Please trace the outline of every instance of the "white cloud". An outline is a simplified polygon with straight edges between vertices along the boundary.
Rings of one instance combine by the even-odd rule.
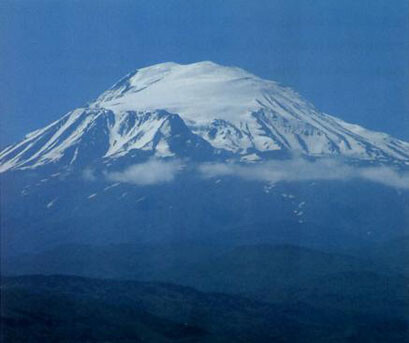
[[[84,170],[82,175],[85,180],[90,181],[94,181],[96,180],[96,176],[94,175],[94,171],[91,169],[88,168]]]
[[[372,168],[365,168],[360,171],[360,177],[366,179],[370,180],[374,182],[380,183],[397,188],[409,189],[409,173],[399,173],[391,168],[383,167],[376,167]]]
[[[391,167],[382,166],[370,167],[359,167],[350,165],[334,159],[326,159],[311,161],[299,158],[289,160],[278,160],[248,164],[224,163],[203,163],[192,169],[199,173],[201,177],[207,178],[225,176],[233,176],[252,181],[263,181],[272,182],[289,181],[287,182],[322,180],[343,180],[362,179],[401,189],[409,189],[409,173],[398,171]],[[186,165],[180,160],[176,159],[166,161],[153,159],[146,162],[133,165],[121,171],[105,173],[105,178],[111,181],[141,185],[150,185],[169,182],[173,181],[177,175]],[[97,179],[92,169],[86,169],[83,173],[84,179],[92,181]]]
[[[228,175],[240,177],[247,180],[254,180],[274,182],[287,181],[329,180],[347,180],[357,178],[364,179],[394,187],[399,188],[409,189],[409,173],[400,173],[393,169],[388,167],[354,167],[333,159],[320,160],[313,162],[301,159],[283,160],[247,165],[228,163],[213,163],[203,164],[198,168],[203,177],[209,177],[224,176]]]
[[[173,180],[177,174],[183,167],[182,161],[177,160],[167,161],[153,160],[155,159],[142,163],[133,165],[120,172],[112,172],[105,175],[108,180],[118,182],[129,183],[139,185],[151,185],[161,183],[169,182]]]

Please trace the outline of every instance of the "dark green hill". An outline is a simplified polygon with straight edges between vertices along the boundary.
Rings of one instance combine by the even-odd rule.
[[[273,304],[295,305],[299,303],[307,304],[323,311],[329,309],[349,315],[369,315],[384,319],[399,319],[406,318],[409,311],[409,298],[408,293],[409,277],[386,264],[384,255],[375,254],[379,246],[365,259],[338,253],[323,252],[313,249],[287,245],[250,245],[234,247],[177,244],[173,245],[153,245],[149,246],[117,245],[103,246],[68,245],[38,254],[21,256],[4,265],[6,274],[57,274],[80,275],[89,277],[158,282],[168,282],[196,288],[204,292],[216,292],[237,295]],[[394,244],[395,254],[400,255]]]
[[[2,341],[7,342],[206,342],[402,342],[407,338],[407,325],[401,320],[381,320],[375,317],[358,315],[347,316],[335,311],[323,311],[301,303],[275,305],[250,300],[242,297],[199,292],[191,288],[161,283],[146,283],[127,281],[102,280],[68,276],[25,276],[16,278],[6,278],[2,280]]]

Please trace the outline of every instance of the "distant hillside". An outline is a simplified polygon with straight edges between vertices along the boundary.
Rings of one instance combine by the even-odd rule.
[[[408,337],[407,324],[399,320],[381,320],[368,316],[347,316],[336,311],[321,311],[302,303],[283,305],[272,305],[232,296],[199,292],[194,289],[167,284],[89,279],[69,276],[26,276],[17,278],[6,278],[2,280],[1,290],[3,299],[1,318],[2,330],[2,340],[6,342],[179,342],[359,342],[401,342]]]

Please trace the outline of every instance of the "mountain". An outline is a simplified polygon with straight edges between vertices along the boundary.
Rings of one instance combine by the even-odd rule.
[[[293,91],[272,81],[267,81],[238,68],[224,67],[208,61],[187,65],[166,63],[140,69],[128,75],[92,102],[67,114],[49,125],[27,135],[24,140],[0,151],[1,211],[2,326],[6,341],[17,342],[81,341],[150,342],[370,342],[403,341],[407,336],[408,280],[406,255],[409,232],[409,143],[353,125],[321,112]]]
[[[5,148],[0,154],[0,164],[2,188],[2,248],[11,254],[49,249],[63,243],[90,244],[130,243],[211,242],[234,244],[285,243],[327,248],[360,246],[372,241],[398,238],[409,233],[409,195],[405,188],[405,179],[398,174],[409,166],[409,143],[347,123],[321,112],[293,91],[272,81],[264,80],[239,68],[221,66],[210,62],[201,62],[188,65],[166,63],[140,69],[128,75],[86,106],[73,110],[49,125],[27,135],[23,141]],[[320,165],[331,157],[344,161],[346,165],[389,167],[387,171],[373,167],[365,181],[354,171],[347,179],[343,175],[351,172],[343,165]],[[384,187],[389,179],[398,179],[400,187]],[[209,165],[217,169],[215,174],[201,172]],[[226,166],[245,168],[231,174]],[[318,161],[310,172],[311,161]],[[299,164],[289,163],[298,160],[306,161]],[[278,172],[282,178],[273,181]],[[273,173],[273,180],[264,176]],[[262,166],[261,170],[248,168]],[[379,184],[372,182],[374,175]],[[281,162],[290,164],[267,164]]]
[[[109,165],[125,158],[139,160],[151,157],[177,157],[210,161],[217,159],[256,160],[296,154],[312,157],[339,156],[358,160],[409,164],[409,143],[391,137],[383,133],[373,132],[323,113],[292,90],[272,81],[264,80],[239,68],[221,66],[211,62],[202,62],[186,65],[165,63],[143,68],[129,74],[89,104],[68,113],[58,120],[43,128],[28,134],[23,141],[5,148],[0,154],[0,171],[34,169],[43,166],[51,166],[57,168],[100,164]]]
[[[197,244],[149,245],[112,244],[105,246],[83,245],[63,245],[51,250],[36,254],[29,254],[12,259],[9,264],[3,266],[3,272],[9,275],[39,274],[48,275],[61,274],[89,277],[156,282],[166,282],[195,288],[201,291],[238,295],[258,301],[273,303],[303,303],[322,310],[329,308],[341,311],[346,314],[363,312],[381,317],[406,318],[409,301],[406,295],[409,278],[409,273],[397,270],[398,265],[395,260],[385,265],[384,258],[387,251],[403,254],[407,251],[403,248],[385,249],[384,255],[378,254],[379,250],[376,246],[357,257],[345,254],[324,252],[314,249],[307,249],[300,246],[259,244],[232,247]]]

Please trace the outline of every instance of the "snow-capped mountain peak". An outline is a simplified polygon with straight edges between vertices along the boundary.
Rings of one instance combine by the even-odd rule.
[[[409,162],[409,144],[382,133],[376,133],[346,122],[321,112],[295,92],[272,81],[265,80],[239,68],[222,66],[209,61],[190,64],[164,63],[140,69],[127,75],[86,107],[74,110],[55,122],[26,136],[22,142],[4,149],[0,154],[0,167],[1,171],[23,168],[33,168],[57,162],[70,165],[81,162],[88,163],[99,160],[116,159],[127,156],[154,155],[158,157],[182,156],[191,158],[198,156],[210,158],[224,154],[246,160],[246,155],[265,158],[270,151],[302,154],[310,156],[341,156],[354,159]]]
[[[120,112],[135,109],[136,105],[140,110],[165,109],[172,113],[181,114],[184,120],[196,124],[208,123],[215,119],[221,119],[233,122],[238,122],[246,117],[249,112],[257,110],[264,95],[272,92],[277,86],[276,82],[262,80],[256,76],[238,68],[221,66],[211,62],[201,62],[187,65],[181,65],[173,63],[164,63],[141,69],[128,75],[109,90],[103,93],[91,106],[104,107]]]

